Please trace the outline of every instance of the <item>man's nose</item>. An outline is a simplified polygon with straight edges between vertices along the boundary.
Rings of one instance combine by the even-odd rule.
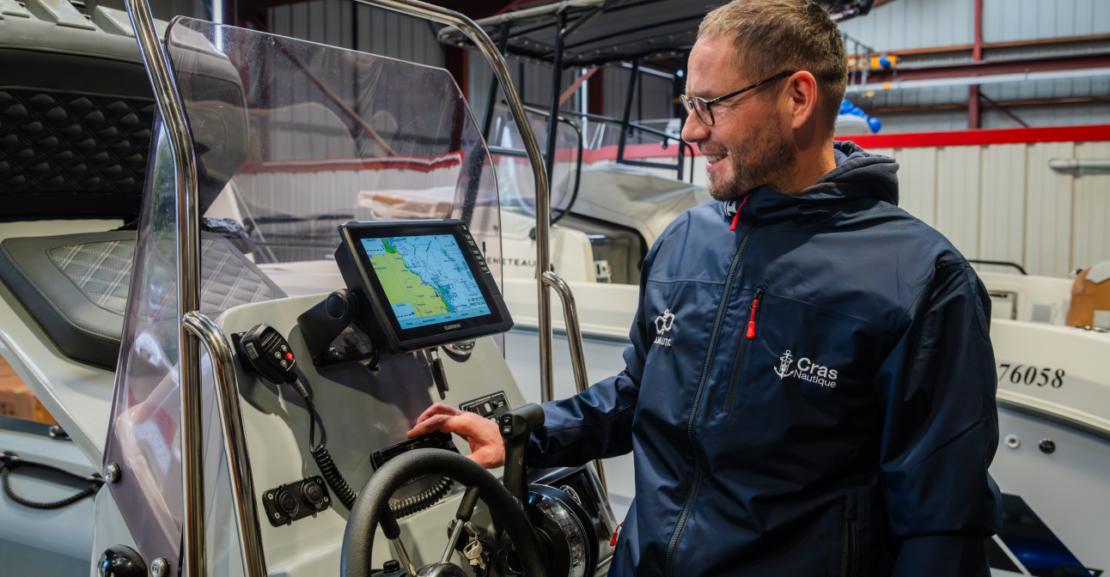
[[[710,129],[700,119],[697,114],[689,113],[684,124],[681,132],[681,136],[683,140],[689,143],[696,143],[707,139],[709,135]]]

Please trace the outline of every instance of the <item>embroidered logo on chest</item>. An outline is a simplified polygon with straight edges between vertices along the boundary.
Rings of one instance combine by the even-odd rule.
[[[823,387],[835,388],[838,371],[815,362],[807,357],[803,357],[795,362],[791,351],[787,350],[779,359],[779,365],[773,369],[780,379],[795,378],[817,384]]]
[[[666,309],[663,314],[656,318],[654,322],[657,335],[653,344],[670,347],[672,338],[663,336],[672,330],[674,323],[675,315]]]

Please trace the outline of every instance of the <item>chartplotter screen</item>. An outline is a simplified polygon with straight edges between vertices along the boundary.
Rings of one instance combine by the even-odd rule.
[[[489,315],[491,311],[454,235],[438,235],[406,236],[359,239],[367,255],[401,329],[409,329],[433,324]]]

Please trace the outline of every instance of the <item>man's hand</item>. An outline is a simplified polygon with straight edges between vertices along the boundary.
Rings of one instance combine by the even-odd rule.
[[[503,466],[505,459],[504,445],[498,425],[474,413],[463,411],[441,403],[436,403],[429,408],[417,419],[416,424],[407,434],[409,439],[436,431],[458,434],[468,441],[472,452],[468,457],[480,465],[488,469]]]

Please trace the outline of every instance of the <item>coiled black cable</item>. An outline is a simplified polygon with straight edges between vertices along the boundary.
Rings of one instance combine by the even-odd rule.
[[[322,476],[337,498],[348,510],[352,510],[356,500],[356,496],[337,468],[326,448],[322,446],[309,451],[317,464]]]
[[[435,504],[443,498],[450,489],[454,481],[446,477],[440,477],[432,487],[414,496],[408,498],[398,503],[391,504],[390,507],[396,518],[400,518],[408,516],[424,510]]]
[[[310,421],[309,443],[310,453],[317,465],[325,482],[342,504],[349,510],[353,509],[357,496],[340,472],[322,441],[319,446],[315,446],[315,433],[317,414],[306,387],[298,380],[290,384],[304,400],[308,409]],[[432,487],[398,503],[391,504],[390,507],[396,518],[400,519],[424,510],[439,502],[453,486],[453,480],[442,476]]]
[[[95,494],[98,490],[100,486],[100,482],[91,482],[90,486],[84,490],[68,498],[52,502],[38,502],[25,499],[18,496],[11,489],[9,477],[11,471],[18,466],[6,462],[0,465],[0,476],[5,494],[16,503],[30,508],[46,510],[58,509],[70,505]]]

